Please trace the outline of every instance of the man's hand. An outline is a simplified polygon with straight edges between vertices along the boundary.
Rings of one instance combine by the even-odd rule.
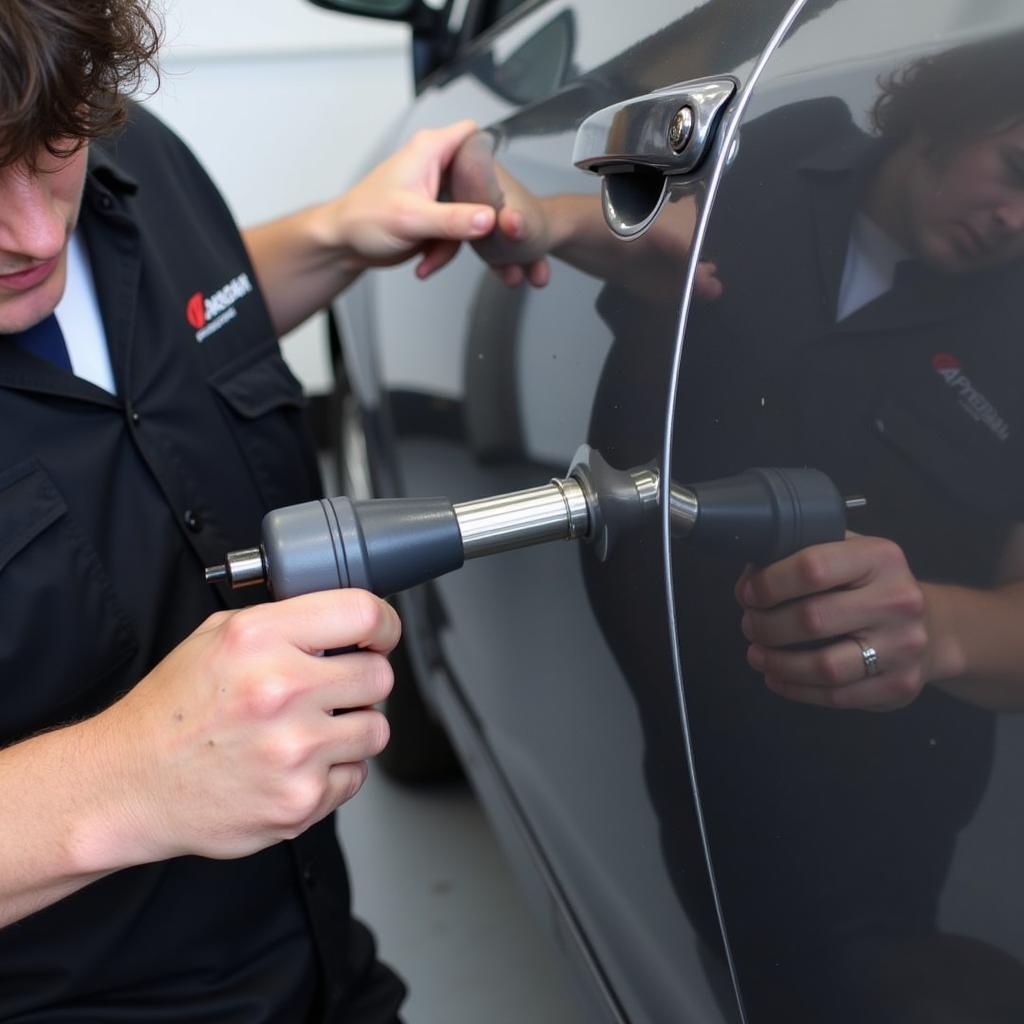
[[[367,268],[394,265],[421,254],[416,273],[427,278],[454,257],[462,241],[481,238],[495,228],[495,213],[491,205],[438,201],[443,176],[460,144],[476,130],[473,122],[463,121],[441,129],[419,131],[401,148],[340,197],[250,229],[242,233],[278,335],[285,334],[333,300]]]
[[[901,549],[890,540],[849,534],[845,541],[812,546],[765,568],[746,570],[736,585],[736,597],[743,608],[742,631],[750,643],[746,658],[773,692],[793,700],[831,708],[885,710],[900,708],[917,698],[932,669],[924,590],[911,573]],[[863,647],[876,650],[878,673],[868,676]]]
[[[94,820],[97,827],[81,836],[83,861],[94,870],[188,854],[219,858],[240,857],[297,835],[355,795],[367,775],[366,759],[380,753],[388,739],[387,720],[372,707],[389,693],[393,679],[386,655],[398,641],[401,624],[389,605],[366,592],[349,590],[315,594],[212,616],[173,651],[126,696],[91,722],[118,794],[118,807]],[[325,657],[323,651],[357,644],[361,651]]]
[[[402,147],[337,200],[334,206],[339,241],[350,250],[356,260],[365,266],[390,266],[422,252],[423,257],[416,272],[423,279],[453,259],[462,241],[481,238],[494,228],[495,212],[487,203],[463,202],[438,202],[443,177],[458,149],[477,130],[472,121],[462,121],[442,129],[419,131]]]
[[[488,205],[495,210],[497,230],[473,242],[474,251],[510,286],[517,286],[525,280],[536,287],[543,287],[549,281],[550,273],[547,257],[556,243],[549,210],[541,199],[534,195],[500,165],[494,158],[496,139],[489,132],[475,132],[464,141],[454,156],[449,169],[448,182],[452,197],[457,200]]]

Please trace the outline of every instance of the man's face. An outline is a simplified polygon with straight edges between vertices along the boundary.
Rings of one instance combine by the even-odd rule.
[[[63,294],[66,278],[67,244],[78,218],[87,166],[87,151],[84,147],[69,156],[55,157],[47,152],[41,154],[33,171],[23,164],[0,169],[0,334],[22,331],[42,320],[53,311]]]
[[[905,218],[912,250],[931,268],[945,274],[970,273],[999,266],[1024,257],[1024,121],[964,144],[948,155],[936,154],[935,145],[919,145],[916,172],[907,181]]]

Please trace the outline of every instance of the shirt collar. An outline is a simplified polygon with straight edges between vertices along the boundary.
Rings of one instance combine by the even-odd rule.
[[[108,191],[121,194],[134,195],[138,189],[138,181],[118,165],[112,151],[111,142],[97,141],[90,144],[88,158],[88,178]]]

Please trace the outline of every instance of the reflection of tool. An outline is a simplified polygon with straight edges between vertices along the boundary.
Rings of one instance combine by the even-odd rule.
[[[209,582],[227,581],[234,588],[266,582],[276,599],[328,589],[358,587],[385,596],[457,569],[467,559],[555,540],[580,539],[594,544],[599,557],[606,559],[618,538],[656,517],[661,495],[658,471],[648,468],[621,471],[612,469],[599,454],[584,446],[577,454],[567,477],[537,488],[454,505],[445,498],[351,501],[343,496],[273,510],[263,519],[261,547],[228,553],[225,563],[205,570]],[[732,477],[668,490],[673,534],[761,563],[773,562],[808,545],[843,539],[847,509],[866,504],[861,498],[843,500],[828,477],[814,469],[753,469]]]

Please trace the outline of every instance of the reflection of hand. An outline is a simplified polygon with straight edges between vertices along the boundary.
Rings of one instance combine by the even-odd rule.
[[[477,130],[472,122],[463,121],[442,129],[421,131],[336,201],[336,222],[352,257],[366,266],[384,266],[396,264],[421,251],[423,257],[416,274],[426,277],[453,259],[461,241],[478,238],[492,231],[496,215],[488,204],[437,202],[443,176],[462,143]]]
[[[392,675],[385,656],[400,637],[398,615],[385,603],[365,592],[350,590],[321,593],[213,616],[188,637],[127,695],[89,723],[91,733],[104,739],[110,787],[117,795],[109,812],[96,821],[96,834],[84,843],[92,850],[90,867],[99,870],[189,853],[218,858],[241,857],[302,832],[356,793],[366,777],[366,759],[380,752],[389,736],[385,718],[372,707],[390,691]],[[323,651],[355,644],[363,650],[336,656],[320,656]]]
[[[451,161],[448,177],[451,194],[458,201],[491,205],[497,212],[496,230],[473,241],[473,248],[507,285],[515,287],[525,281],[539,288],[550,281],[549,256],[555,256],[590,275],[631,290],[648,302],[675,304],[691,249],[697,218],[697,202],[691,194],[666,203],[647,232],[636,241],[623,241],[607,227],[599,197],[586,194],[535,195],[495,160],[495,138],[485,131],[467,138]],[[713,301],[722,296],[723,288],[714,262],[701,261],[697,267],[693,292],[698,300]]]
[[[550,279],[547,257],[553,243],[550,219],[542,201],[497,163],[494,157],[495,138],[481,131],[464,142],[452,162],[449,172],[449,188],[454,199],[465,202],[485,203],[496,209],[497,229],[485,237],[473,242],[474,251],[511,287],[525,281],[541,288]]]
[[[694,282],[694,294],[697,299],[710,302],[719,299],[724,291],[723,284],[717,276],[718,270],[717,265],[710,261],[698,261]]]
[[[905,706],[917,697],[928,677],[929,632],[926,625],[924,592],[908,567],[902,550],[889,540],[848,534],[846,541],[812,546],[763,569],[748,568],[737,583],[736,596],[744,610],[742,629],[750,644],[747,654],[749,664],[764,675],[767,687],[785,698],[826,707],[888,710]],[[879,672],[868,678],[862,647],[876,650]]]

